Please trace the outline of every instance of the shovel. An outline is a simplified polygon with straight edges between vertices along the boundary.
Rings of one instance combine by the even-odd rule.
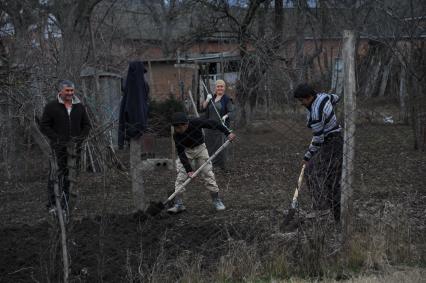
[[[296,210],[298,206],[298,197],[299,191],[302,185],[303,181],[304,172],[305,168],[305,163],[302,167],[298,180],[298,183],[293,196],[290,209],[289,208],[288,213],[285,217],[283,223],[284,225],[288,225],[292,219],[293,219],[296,212]]]
[[[206,162],[201,165],[194,173],[191,177],[187,178],[180,188],[179,188],[163,202],[151,202],[146,210],[146,213],[152,216],[159,214],[162,210],[164,210],[166,206],[170,201],[174,199],[175,196],[184,191],[186,186],[192,181],[192,179],[196,177],[208,163],[212,161],[220,152],[230,144],[230,140],[227,140],[213,155],[208,158]]]

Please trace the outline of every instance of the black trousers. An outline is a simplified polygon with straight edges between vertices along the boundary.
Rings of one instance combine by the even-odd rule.
[[[67,167],[68,158],[67,147],[61,147],[53,149],[56,155],[58,166],[58,184],[60,189],[61,187],[64,195],[61,198],[61,204],[63,208],[69,202],[69,191],[70,183],[68,177],[69,173],[69,169]],[[51,178],[54,177],[52,173],[53,168],[50,168],[50,171],[47,189],[48,189],[48,205],[55,206],[56,202],[55,203],[54,184],[55,180]]]
[[[340,133],[336,133],[326,137],[324,143],[317,154],[310,161],[306,171],[307,183],[313,202],[313,208],[316,210],[321,210],[330,208],[333,212],[336,223],[340,220],[341,176],[342,172],[343,150],[343,139]]]

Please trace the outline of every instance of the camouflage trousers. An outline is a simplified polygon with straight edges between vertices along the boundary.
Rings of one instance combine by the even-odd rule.
[[[185,152],[190,162],[194,172],[204,163],[208,160],[209,156],[207,149],[204,143],[200,145],[193,148],[186,148]],[[218,192],[219,190],[215,178],[213,171],[213,167],[210,161],[203,169],[200,173],[199,177],[201,177],[204,184],[207,189],[212,192]],[[182,186],[182,185],[188,177],[187,173],[184,167],[179,158],[176,161],[177,176],[175,184],[175,191]]]

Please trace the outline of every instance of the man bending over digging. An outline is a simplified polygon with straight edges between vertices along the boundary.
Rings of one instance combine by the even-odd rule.
[[[184,112],[173,113],[172,119],[172,123],[175,132],[173,136],[178,156],[179,157],[176,161],[177,176],[175,184],[175,190],[179,189],[188,177],[192,178],[195,170],[192,166],[195,165],[195,169],[200,167],[204,163],[208,160],[209,156],[205,143],[202,128],[218,130],[225,134],[230,141],[235,139],[236,135],[227,130],[225,127],[216,121],[198,118],[196,119],[189,119]],[[201,176],[206,187],[210,192],[214,206],[217,211],[225,210],[225,206],[219,197],[219,189],[216,182],[211,162],[210,162],[201,170]],[[175,197],[174,206],[166,210],[170,213],[178,213],[186,210],[180,194]]]
[[[340,221],[340,204],[341,188],[340,181],[342,169],[343,147],[343,139],[341,133],[342,129],[336,117],[334,110],[335,105],[340,99],[337,95],[325,93],[318,93],[309,84],[299,84],[294,92],[294,96],[307,110],[307,126],[312,129],[313,138],[304,156],[303,161],[307,168],[305,172],[308,178],[307,181],[308,187],[312,194],[314,207],[315,210],[325,210],[329,208],[332,210],[336,222]]]

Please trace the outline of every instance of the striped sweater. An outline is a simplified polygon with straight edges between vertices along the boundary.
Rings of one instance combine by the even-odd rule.
[[[304,156],[304,160],[308,161],[317,153],[324,142],[324,140],[329,134],[339,132],[341,131],[341,127],[338,122],[336,116],[334,112],[333,107],[340,99],[340,97],[334,94],[318,93],[312,103],[308,108],[307,119],[307,126],[312,129],[313,137],[310,145],[308,150]]]

